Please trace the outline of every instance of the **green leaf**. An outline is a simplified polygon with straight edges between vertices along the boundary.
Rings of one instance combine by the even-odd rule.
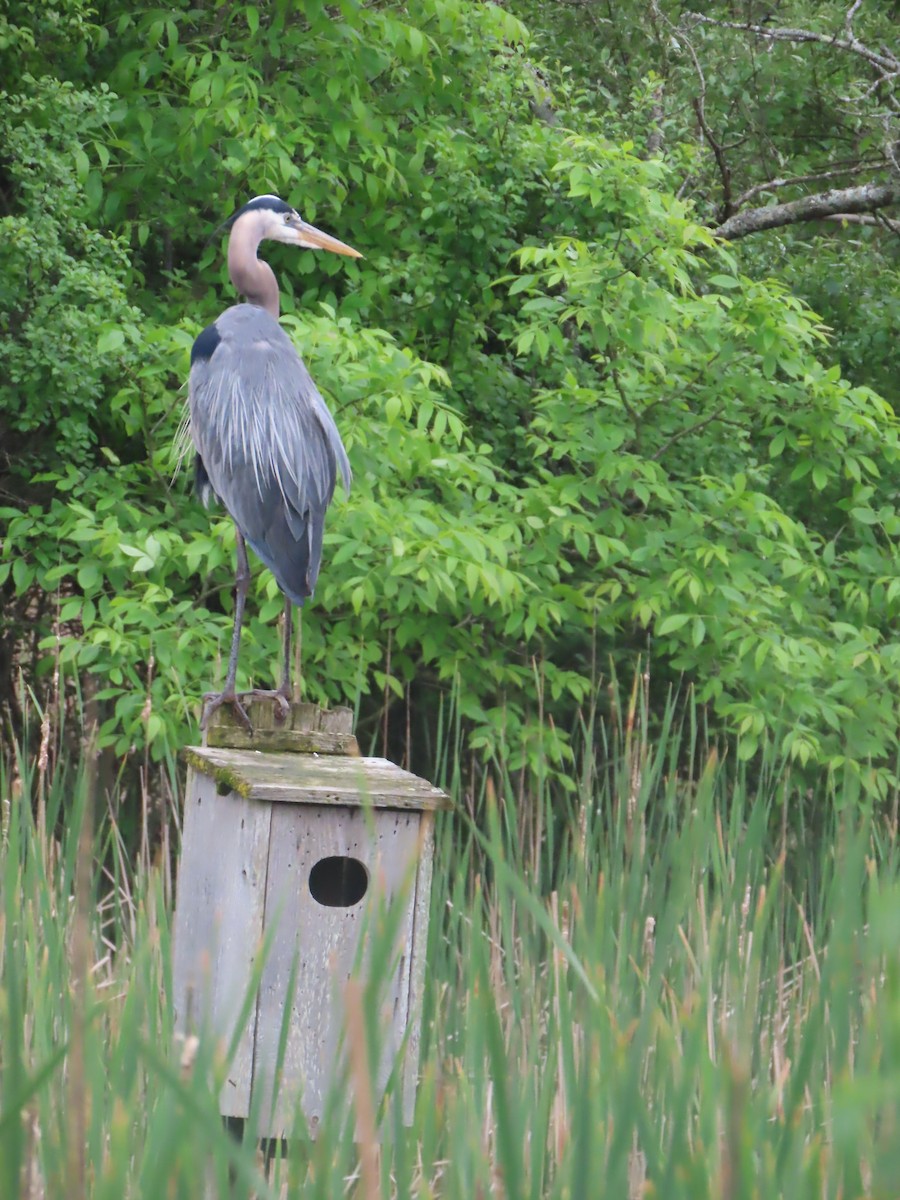
[[[672,614],[660,621],[656,627],[656,631],[659,636],[664,636],[668,634],[676,632],[688,623],[691,618],[689,614]]]
[[[29,587],[34,578],[34,569],[22,559],[18,559],[12,563],[12,574],[17,593],[21,594]]]
[[[65,602],[60,609],[59,614],[59,620],[63,623],[70,621],[80,616],[82,606],[82,602],[80,598],[74,598]]]
[[[99,337],[97,341],[97,353],[102,355],[112,353],[122,348],[125,343],[125,336],[122,330],[118,328],[107,328]]]
[[[850,510],[850,514],[854,520],[862,524],[869,526],[877,524],[879,519],[878,516],[872,509],[864,507],[855,507]]]
[[[78,146],[73,150],[77,176],[80,183],[84,184],[88,177],[90,170],[90,162],[88,157],[82,147]]]
[[[416,57],[421,57],[425,49],[425,39],[420,30],[410,25],[408,29],[409,42],[413,53]]]
[[[737,755],[739,761],[746,762],[753,758],[756,754],[759,748],[759,743],[757,739],[748,735],[743,735],[738,742]]]

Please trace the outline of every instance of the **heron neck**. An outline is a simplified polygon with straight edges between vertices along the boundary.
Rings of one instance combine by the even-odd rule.
[[[232,228],[228,248],[228,266],[232,284],[248,303],[262,307],[278,319],[280,311],[278,284],[272,268],[257,257],[257,250],[263,237],[256,213],[250,212],[238,219]]]

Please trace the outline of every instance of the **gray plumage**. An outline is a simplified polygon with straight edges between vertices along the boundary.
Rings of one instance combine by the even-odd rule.
[[[240,304],[227,309],[214,323],[220,339],[209,359],[197,358],[191,369],[189,386],[192,436],[209,484],[201,489],[201,499],[208,505],[210,489],[222,503],[255,553],[272,571],[282,591],[298,606],[314,591],[320,567],[326,510],[333,495],[338,470],[348,491],[351,479],[349,462],[333,418],[290,339],[270,313],[256,305]]]
[[[361,257],[357,251],[305,222],[293,208],[275,195],[257,197],[231,217],[228,262],[231,281],[247,302],[229,308],[199,335],[192,350],[189,383],[190,435],[196,451],[196,484],[205,505],[218,498],[235,521],[237,560],[234,630],[223,692],[206,694],[201,726],[218,706],[228,702],[249,729],[250,722],[235,690],[241,627],[250,577],[245,544],[271,569],[286,598],[282,684],[276,691],[253,691],[276,700],[286,715],[293,692],[291,681],[292,604],[301,605],[314,591],[321,563],[326,508],[332,500],[338,471],[348,491],[352,474],[335,422],[292,343],[279,324],[279,290],[273,271],[256,256],[261,241],[269,239],[300,247],[326,249],[350,257]]]

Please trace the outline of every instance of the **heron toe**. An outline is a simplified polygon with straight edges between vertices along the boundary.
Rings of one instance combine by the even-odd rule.
[[[200,723],[200,731],[205,731],[213,713],[225,703],[231,706],[238,720],[251,735],[253,731],[252,724],[246,711],[243,706],[239,697],[234,691],[226,690],[220,693],[211,692],[204,694]]]

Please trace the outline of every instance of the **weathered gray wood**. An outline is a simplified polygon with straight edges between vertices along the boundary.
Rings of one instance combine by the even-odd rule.
[[[263,937],[271,812],[265,805],[248,805],[235,795],[217,798],[221,823],[232,825],[232,836],[224,838],[220,866],[222,923],[219,932],[216,966],[216,993],[213,1009],[213,1025],[224,1037],[231,1038],[246,1003]],[[256,1002],[250,1005],[220,1096],[220,1112],[225,1116],[245,1116],[249,1110],[256,1029]],[[232,810],[226,818],[225,808]]]
[[[266,805],[245,803],[238,795],[217,795],[215,780],[192,770],[188,778],[176,907],[173,970],[176,1030],[184,1034],[208,1026],[213,1034],[230,1045],[249,988],[263,933],[266,876],[271,808]],[[249,1110],[255,1029],[255,1006],[250,1006],[220,1098],[220,1111],[226,1116],[246,1116]]]
[[[219,862],[205,852],[213,837],[216,821],[214,780],[189,769],[182,822],[182,852],[177,876],[173,958],[173,1003],[176,1034],[183,1037],[198,1027],[208,1009],[213,990],[213,958],[210,948],[215,942],[215,912]]]
[[[331,732],[335,734],[345,734],[352,733],[352,727],[353,713],[352,709],[345,707],[338,707],[331,709],[318,709],[318,728],[324,732]]]
[[[445,793],[384,759],[273,752],[250,748],[205,746],[186,749],[189,771],[176,918],[175,995],[177,1029],[186,1033],[207,1024],[220,1039],[233,1037],[265,935],[270,946],[250,1015],[238,1033],[238,1048],[219,1102],[222,1114],[241,1117],[260,1109],[259,1133],[270,1137],[291,1133],[301,1110],[314,1132],[340,1068],[344,989],[349,973],[366,961],[361,936],[387,898],[397,930],[381,1014],[383,1054],[374,1083],[382,1091],[406,1037],[405,1058],[400,1082],[405,1121],[412,1121],[417,1078],[433,851],[434,810],[451,805]],[[318,861],[335,856],[350,856],[362,862],[369,873],[368,890],[358,903],[344,908],[319,904],[310,892],[309,873]],[[310,704],[292,706],[293,733],[334,738],[350,712],[323,713]],[[286,1044],[277,1103],[271,1102],[283,1026]],[[273,706],[263,703],[264,720],[272,720]]]
[[[381,758],[278,754],[244,750],[207,747],[187,747],[184,752],[190,766],[214,777],[221,790],[234,791],[245,797],[282,803],[354,806],[370,804],[377,807],[432,810],[451,806],[444,792],[422,779]]]
[[[412,929],[409,942],[411,964],[407,1021],[408,1034],[403,1079],[403,1110],[405,1123],[409,1126],[413,1123],[420,1057],[421,1025],[434,857],[434,812],[423,812],[421,817],[418,852],[419,864],[416,882]]]
[[[338,755],[359,755],[359,748],[352,731],[353,711],[346,707],[323,709],[308,703],[293,703],[286,717],[282,719],[280,706],[273,700],[256,700],[248,701],[245,707],[253,729],[247,730],[230,706],[224,705],[214,711],[204,735],[204,744],[211,747],[237,748],[275,752],[311,753]]]
[[[253,1086],[264,1089],[260,1127],[271,1136],[289,1135],[295,1126],[298,1100],[312,1133],[319,1123],[330,1088],[339,1071],[339,1051],[343,1030],[343,989],[359,954],[361,933],[384,899],[406,906],[398,931],[397,962],[385,991],[382,1019],[384,1053],[375,1080],[379,1093],[383,1090],[407,1026],[414,917],[420,814],[402,811],[369,813],[358,807],[342,811],[323,806],[273,806],[266,905],[266,930],[275,929],[271,952],[264,966],[259,1002]],[[336,854],[361,860],[369,872],[369,887],[362,901],[350,908],[325,907],[315,901],[309,889],[309,873],[319,860]],[[279,1097],[273,1109],[270,1104],[288,988],[296,961],[296,971]]]
[[[207,746],[264,750],[270,752],[281,752],[334,755],[358,755],[359,747],[353,734],[339,734],[321,731],[291,730],[266,730],[250,732],[244,729],[215,729],[206,731],[205,740]]]

